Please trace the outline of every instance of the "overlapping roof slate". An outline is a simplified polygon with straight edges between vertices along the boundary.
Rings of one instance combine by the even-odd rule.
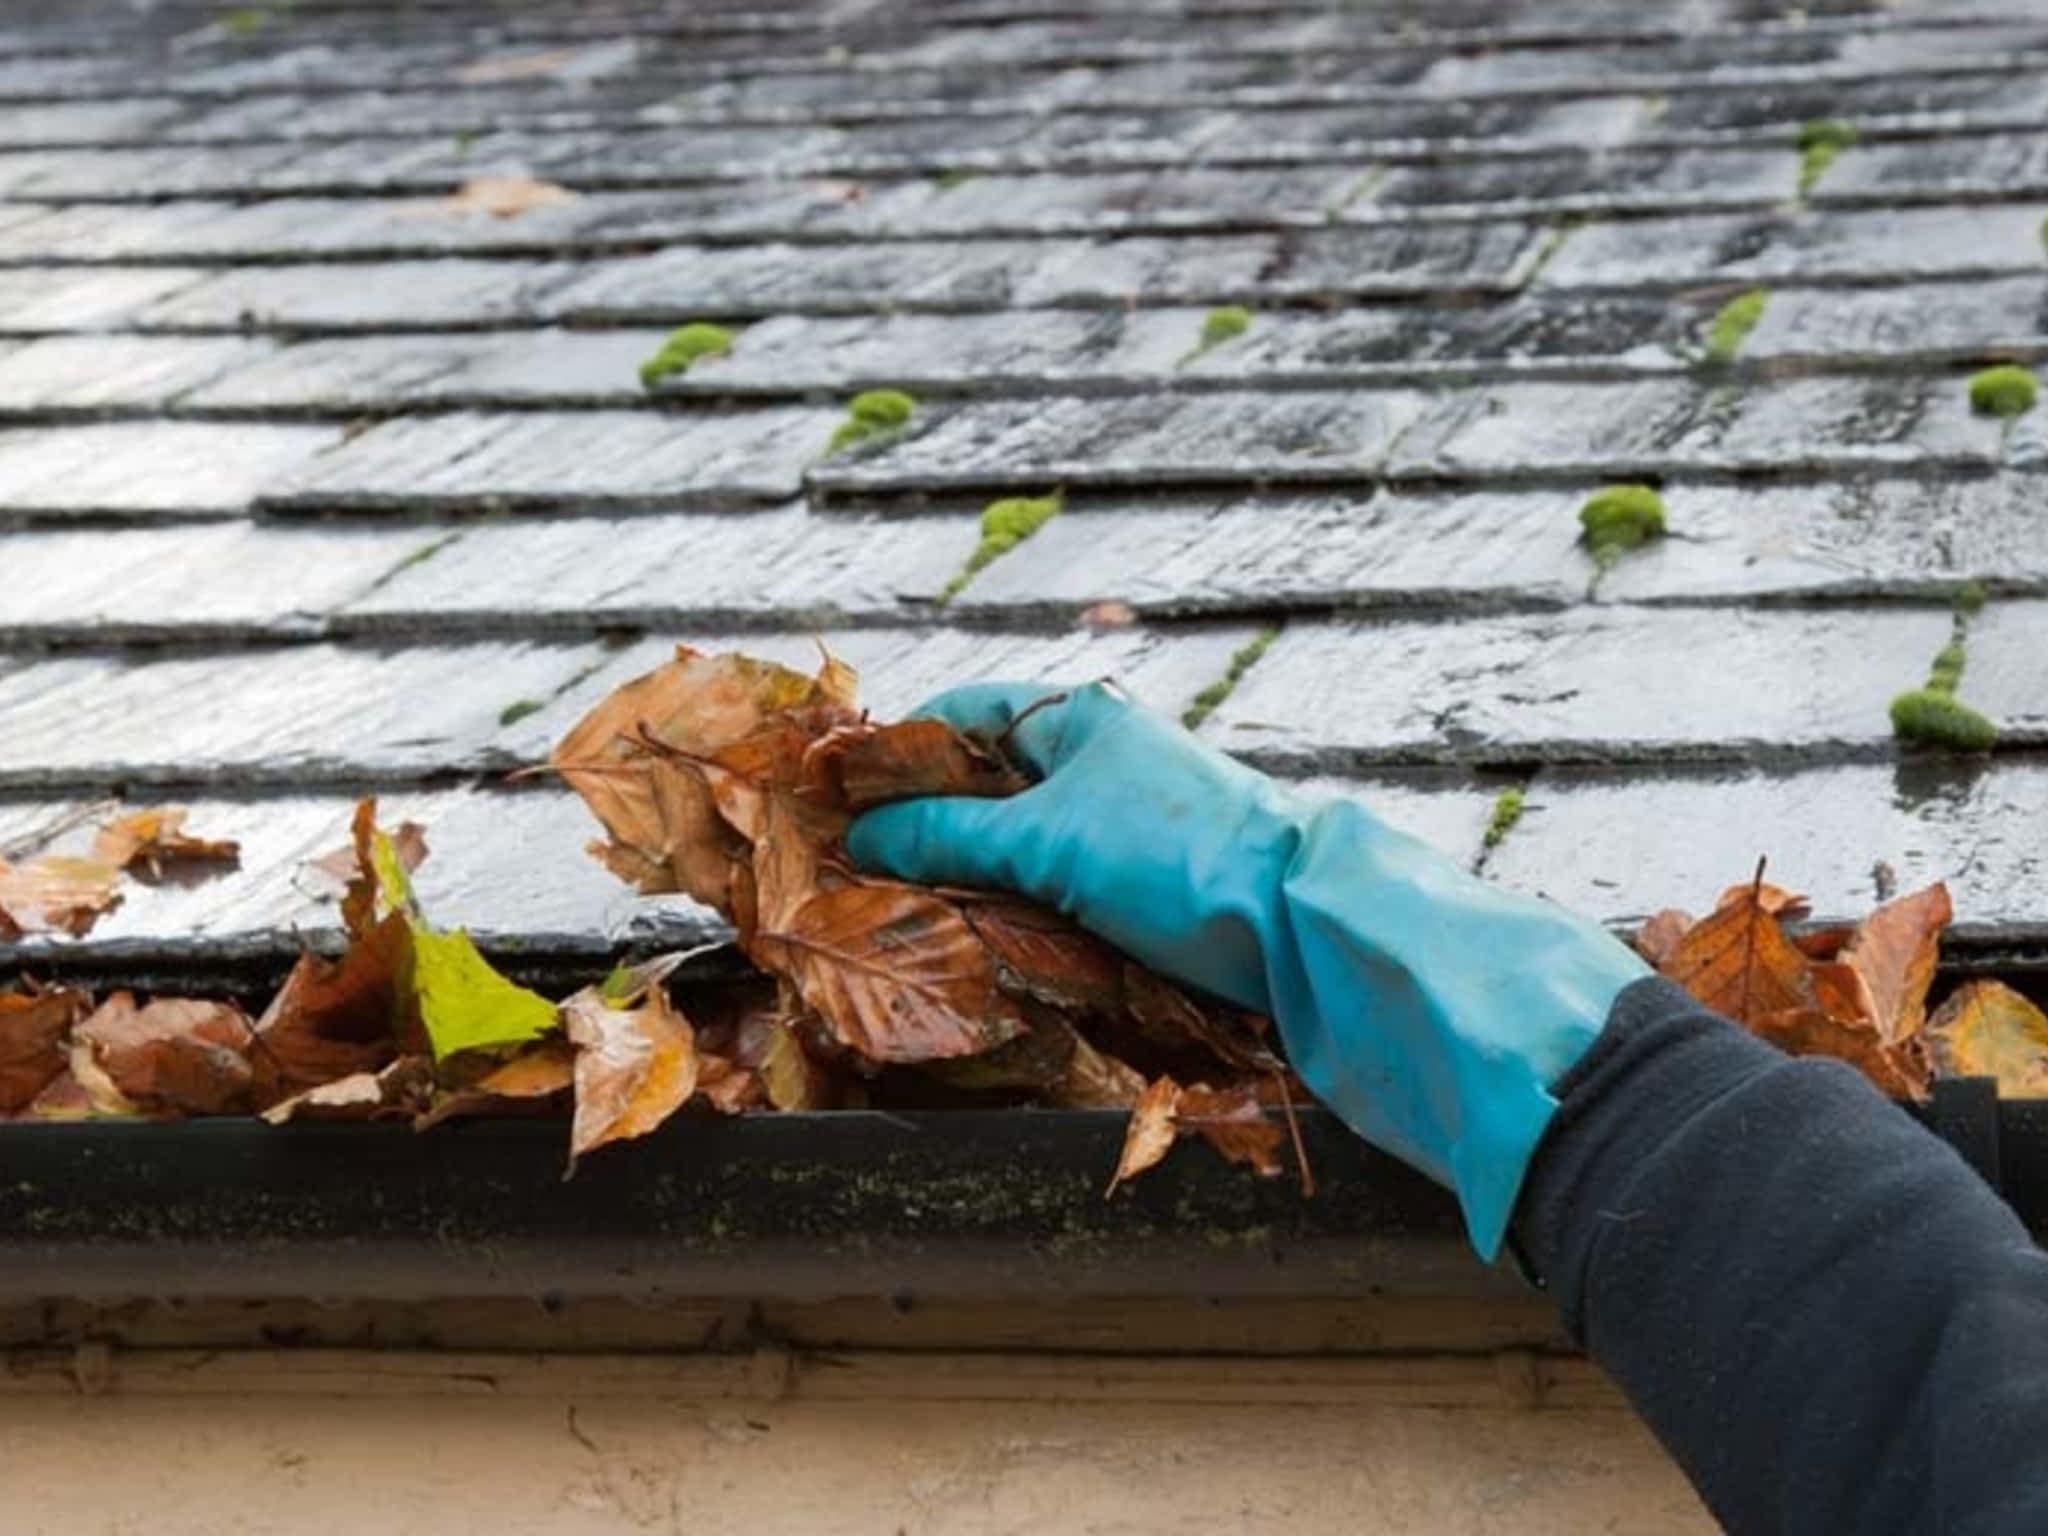
[[[1323,793],[1353,793],[1495,876],[1622,923],[1742,877],[1761,852],[1827,916],[1863,911],[1887,880],[1950,879],[1966,944],[2048,939],[2048,410],[2006,424],[1970,413],[1970,366],[2048,356],[2048,11],[2013,0],[1332,5],[1306,0],[864,0],[768,6],[753,0],[92,5],[28,7],[0,23],[0,852],[35,846],[105,797],[192,802],[196,827],[243,840],[243,871],[202,887],[138,889],[87,937],[0,946],[0,965],[278,957],[334,923],[299,866],[334,844],[359,792],[431,828],[422,900],[500,949],[573,956],[703,935],[707,918],[678,899],[634,899],[580,853],[590,823],[559,789],[506,783],[594,699],[681,639],[803,660],[817,636],[862,668],[878,711],[974,676],[1119,677],[1155,705],[1181,711],[1267,629],[1278,635],[1199,727],[1215,743]],[[1964,581],[1991,592],[1971,630],[1965,695],[2003,731],[1988,760],[1900,752],[1885,705],[1924,676]],[[1607,480],[1660,481],[1673,535],[1594,581],[1574,513]],[[942,604],[989,496],[1059,487],[1065,512]],[[860,454],[824,454],[850,394],[878,386],[919,397],[911,432]],[[635,371],[672,324],[729,323],[736,346],[647,392]],[[456,208],[449,195],[476,176],[536,176],[577,194],[512,218]],[[1701,355],[1718,307],[1757,286],[1770,297],[1733,364]],[[1860,135],[1802,195],[1799,127],[1840,118]],[[1210,306],[1248,307],[1248,332],[1191,358]],[[1528,809],[1497,847],[1482,846],[1493,796],[1520,784]],[[1138,622],[1098,634],[1080,614],[1113,598]]]

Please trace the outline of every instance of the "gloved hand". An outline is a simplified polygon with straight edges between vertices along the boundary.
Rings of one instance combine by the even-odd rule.
[[[848,848],[858,863],[910,880],[1014,889],[1056,907],[1158,971],[1275,1018],[1292,1065],[1313,1092],[1363,1136],[1457,1191],[1475,1248],[1490,1260],[1500,1247],[1525,1170],[1556,1104],[1548,1088],[1595,1039],[1618,992],[1649,969],[1604,930],[1551,904],[1489,886],[1351,802],[1312,804],[1131,701],[1108,683],[1060,691],[1043,685],[979,684],[947,692],[919,710],[988,739],[1012,730],[1004,748],[1042,780],[1011,799],[922,798],[872,810],[853,823]]]

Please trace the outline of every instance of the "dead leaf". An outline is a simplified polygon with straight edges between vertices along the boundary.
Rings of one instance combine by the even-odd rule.
[[[189,813],[179,806],[142,809],[114,818],[101,827],[93,842],[92,859],[153,880],[162,880],[167,866],[198,863],[232,865],[239,862],[239,844],[233,840],[200,838],[182,830]]]
[[[961,913],[998,964],[998,984],[1013,995],[1030,998],[1055,1007],[1113,1013],[1125,1005],[1125,960],[1116,950],[1053,910],[1013,897],[968,892],[953,896]]]
[[[498,219],[508,219],[577,199],[577,194],[557,184],[522,176],[484,176],[468,179],[440,206],[448,211],[462,214],[479,213]]]
[[[1746,900],[1729,901],[1725,896],[1714,912],[1685,932],[1661,969],[1663,974],[1683,987],[1707,1007],[1747,1026],[1774,1015],[1800,1010],[1813,1000],[1808,964],[1765,904]]]
[[[1079,621],[1082,626],[1099,633],[1130,628],[1138,622],[1138,614],[1132,606],[1119,600],[1105,600],[1092,605],[1082,611]]]
[[[552,1038],[536,1043],[467,1086],[442,1095],[413,1123],[422,1131],[450,1119],[482,1114],[524,1113],[548,1107],[551,1101],[574,1088],[575,1050],[565,1039]]]
[[[13,934],[62,933],[83,937],[103,915],[118,905],[121,899],[116,889],[120,869],[101,860],[45,854],[15,865],[0,857],[0,911]]]
[[[1937,964],[1939,937],[1954,915],[1946,884],[1938,883],[1883,905],[1863,921],[1841,953],[1841,960],[1860,975],[1874,1004],[1873,1019],[1885,1041],[1895,1044],[1917,1034],[1926,1020],[1926,998]]]
[[[88,1048],[90,1060],[125,1099],[147,1112],[168,1115],[224,1113],[248,1108],[256,1077],[246,1052],[254,1029],[246,1015],[232,1003],[188,998],[159,998],[139,1007],[129,991],[112,993],[76,1030],[77,1041]]]
[[[336,892],[344,892],[359,881],[359,872],[367,858],[367,836],[374,823],[374,801],[366,814],[359,802],[356,819],[362,823],[362,846],[356,839],[307,862],[303,867],[324,877]],[[387,832],[403,871],[410,876],[424,862],[429,852],[423,827],[418,823],[407,820]]]
[[[1198,1134],[1230,1162],[1250,1165],[1260,1177],[1276,1177],[1283,1171],[1278,1153],[1287,1136],[1283,1127],[1269,1120],[1261,1104],[1256,1086],[1248,1084],[1219,1089],[1196,1083],[1180,1090],[1172,1115],[1176,1130]]]
[[[339,960],[303,953],[254,1027],[257,1052],[266,1059],[281,1091],[294,1092],[353,1074],[377,1071],[398,1052],[401,1033],[410,1049],[425,1051],[425,1040],[409,1007],[401,976],[409,937],[403,916],[393,912],[351,942]]]
[[[1796,917],[1804,913],[1810,905],[1808,897],[1758,878],[1750,882],[1728,887],[1717,900],[1717,909],[1733,905],[1753,904],[1769,915],[1780,917]]]
[[[941,720],[913,719],[889,725],[854,728],[842,734],[839,742],[820,743],[829,756],[844,807],[855,811],[896,800],[930,795],[1004,797],[1028,788],[1028,782],[1008,764]]]
[[[1085,1109],[1135,1108],[1147,1088],[1143,1075],[1124,1062],[1095,1048],[1089,1041],[1075,1033],[1072,1052],[1064,1072],[1046,1088],[1046,1101],[1057,1107]]]
[[[763,1010],[742,1019],[736,1034],[734,1057],[740,1068],[756,1074],[768,1102],[779,1112],[800,1112],[834,1108],[837,1099],[831,1075],[804,1044],[805,1031],[787,1014]]]
[[[574,1066],[575,1106],[567,1173],[573,1173],[578,1158],[601,1146],[648,1134],[691,1098],[698,1075],[692,1026],[672,1006],[663,987],[654,984],[632,1007],[608,1003],[601,988],[586,988],[561,1005],[568,1040],[576,1047]]]
[[[1025,1028],[1015,1006],[997,989],[995,961],[957,908],[912,886],[877,881],[818,890],[795,906],[778,927],[757,929],[746,949],[758,962],[792,982],[807,1007],[823,1018],[840,1041],[868,1059],[881,1062],[913,1062],[975,1054],[1015,1038]]]
[[[13,1113],[28,1107],[66,1068],[69,1032],[90,1012],[91,998],[84,990],[62,987],[36,988],[31,984],[26,991],[0,991],[0,1113]]]
[[[1645,921],[1636,936],[1634,947],[1652,966],[1662,970],[1684,936],[1694,925],[1695,919],[1688,913],[1676,908],[1666,908],[1655,913]]]
[[[357,1072],[288,1097],[264,1110],[259,1118],[278,1126],[296,1120],[365,1120],[411,1118],[425,1106],[433,1087],[433,1065],[423,1057],[405,1056],[374,1072]]]
[[[1987,1076],[1996,1078],[2002,1098],[2048,1098],[2048,1013],[2011,987],[1992,979],[1969,981],[1950,995],[1927,1025],[1924,1033],[1943,1076]]]
[[[459,69],[454,76],[457,83],[468,85],[494,84],[533,79],[549,76],[572,64],[582,56],[584,51],[575,47],[512,54],[496,55],[475,60]]]
[[[1117,1167],[1105,1193],[1112,1196],[1120,1185],[1157,1164],[1172,1147],[1176,1135],[1173,1114],[1180,1092],[1179,1085],[1170,1078],[1161,1077],[1147,1086],[1132,1109]]]

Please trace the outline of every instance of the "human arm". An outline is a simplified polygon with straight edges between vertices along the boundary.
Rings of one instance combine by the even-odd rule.
[[[989,685],[935,700],[935,711],[963,728],[1006,739],[1043,780],[1009,801],[924,800],[869,813],[849,838],[855,857],[910,878],[1017,888],[1056,905],[1163,971],[1274,1016],[1291,1059],[1320,1098],[1362,1134],[1457,1190],[1475,1246],[1490,1258],[1511,1210],[1525,1257],[1556,1293],[1575,1336],[1612,1373],[1730,1529],[1740,1532],[2047,1531],[2048,1479],[2032,1475],[2028,1454],[2048,1432],[2048,1275],[2016,1221],[1954,1155],[1841,1065],[1789,1059],[1691,1003],[1604,933],[1548,904],[1494,890],[1349,804],[1311,805],[1096,684],[1044,703],[1045,689]]]

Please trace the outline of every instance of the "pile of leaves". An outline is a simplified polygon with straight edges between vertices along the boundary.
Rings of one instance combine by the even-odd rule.
[[[876,724],[856,705],[854,672],[828,656],[814,676],[745,657],[679,650],[675,659],[602,700],[556,748],[551,767],[580,792],[610,836],[592,852],[643,892],[684,892],[729,918],[756,980],[694,994],[686,1015],[664,983],[683,956],[656,957],[555,1002],[500,976],[463,931],[441,932],[420,908],[410,878],[427,851],[420,827],[380,828],[373,800],[357,806],[349,845],[317,863],[341,882],[342,954],[304,954],[259,1017],[228,1001],[30,987],[0,996],[0,1112],[31,1119],[260,1114],[267,1120],[405,1118],[422,1127],[476,1113],[567,1113],[571,1161],[604,1144],[645,1134],[674,1114],[1030,1103],[1135,1112],[1116,1181],[1156,1163],[1178,1136],[1196,1136],[1263,1175],[1277,1175],[1300,1087],[1269,1046],[1267,1020],[1178,988],[1047,909],[1008,895],[918,887],[854,870],[842,836],[860,809],[916,794],[1012,794],[1028,783],[995,743],[976,742],[935,721]],[[24,865],[42,890],[62,871]],[[36,909],[47,918],[74,910],[53,899]],[[177,813],[148,813],[176,833]]]
[[[1791,1054],[1832,1056],[1850,1063],[1891,1097],[1923,1102],[1934,1076],[1990,1076],[2010,1098],[2048,1095],[2048,1015],[2022,994],[1991,978],[1966,981],[1929,1015],[1928,998],[1939,958],[1939,938],[1953,916],[1948,889],[1941,882],[1885,903],[1855,926],[1793,927],[1809,911],[1806,897],[1766,882],[1761,864],[1752,882],[1725,890],[1712,913],[1700,920],[1674,908],[1659,912],[1642,927],[1636,946],[1661,974],[1685,987],[1695,998]]]
[[[874,722],[858,705],[853,671],[827,655],[814,676],[739,655],[678,649],[673,660],[608,695],[557,745],[548,766],[580,794],[607,834],[590,851],[640,892],[682,892],[725,915],[751,968],[741,980],[694,983],[680,1006],[667,982],[686,955],[654,956],[557,1001],[500,975],[463,931],[436,928],[412,888],[427,842],[419,826],[380,827],[374,800],[357,805],[346,845],[315,863],[335,884],[345,945],[336,956],[305,952],[258,1015],[232,1001],[28,984],[0,993],[0,1118],[50,1120],[255,1114],[265,1119],[403,1119],[423,1129],[470,1114],[552,1114],[569,1120],[569,1160],[651,1131],[674,1115],[1028,1104],[1128,1111],[1126,1139],[1110,1190],[1192,1136],[1262,1176],[1280,1175],[1301,1087],[1272,1046],[1269,1021],[1168,982],[1048,909],[1008,894],[907,884],[856,870],[843,846],[851,818],[873,805],[924,794],[1004,796],[1029,786],[1001,740],[973,739],[937,721]],[[1804,898],[1764,881],[1761,869],[1702,918],[1661,911],[1642,928],[1637,946],[1663,974],[1785,1051],[1846,1059],[1895,1098],[1923,1099],[1935,1074],[1995,1075],[2008,1096],[2048,1095],[2048,1015],[1997,981],[1973,980],[1927,1009],[1950,898],[1940,884],[1886,903],[1852,928],[1809,925]],[[183,812],[166,808],[107,817],[85,855],[0,860],[0,933],[84,933],[130,881],[212,877],[233,865],[235,845],[186,833]],[[1296,1133],[1293,1156],[1304,1189],[1312,1184]]]

